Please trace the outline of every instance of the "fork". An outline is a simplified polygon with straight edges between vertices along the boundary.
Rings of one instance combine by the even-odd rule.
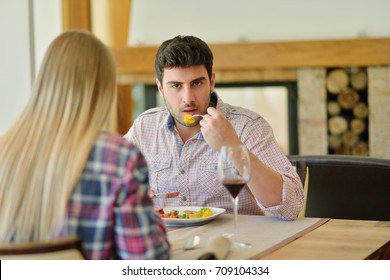
[[[204,118],[203,117],[204,115],[199,114],[195,114],[191,116],[191,119],[198,117]]]

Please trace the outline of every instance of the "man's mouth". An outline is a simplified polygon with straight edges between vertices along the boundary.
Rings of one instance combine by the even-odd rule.
[[[192,114],[197,112],[197,109],[184,109],[183,112],[189,114],[187,113]]]

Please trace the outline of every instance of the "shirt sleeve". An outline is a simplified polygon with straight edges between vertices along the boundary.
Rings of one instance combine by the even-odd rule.
[[[123,137],[128,141],[136,145],[139,144],[136,141],[136,139],[134,135],[134,133],[136,122],[138,120],[136,120],[125,135]]]
[[[265,164],[274,170],[281,174],[283,180],[282,199],[281,204],[269,207],[264,207],[261,203],[257,202],[259,206],[265,214],[275,216],[287,220],[292,220],[297,217],[304,205],[303,187],[298,175],[288,159],[281,151],[275,138],[271,126],[261,117],[248,123],[242,134],[242,139],[247,146],[251,151],[254,154]]]
[[[166,231],[161,219],[157,215],[154,210],[153,203],[147,193],[149,186],[147,168],[145,160],[141,153],[138,150],[127,163],[126,167],[126,171],[122,181],[122,185],[115,204],[114,214],[115,216],[114,221],[115,241],[117,249],[117,258],[122,259],[169,259],[169,245],[166,234]]]

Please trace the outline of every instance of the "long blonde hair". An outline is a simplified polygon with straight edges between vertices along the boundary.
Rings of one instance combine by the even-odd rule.
[[[50,240],[57,237],[63,227],[66,215],[66,208],[70,195],[84,168],[91,148],[98,133],[107,126],[116,100],[116,77],[114,60],[108,48],[91,33],[74,30],[63,33],[54,40],[49,47],[44,58],[37,78],[34,84],[31,97],[26,107],[18,119],[0,139],[0,242],[14,242]]]

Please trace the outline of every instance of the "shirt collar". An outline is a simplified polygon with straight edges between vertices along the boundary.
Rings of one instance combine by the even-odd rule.
[[[167,121],[167,126],[169,131],[173,132],[174,130],[174,122],[173,118],[171,114],[170,113]]]

